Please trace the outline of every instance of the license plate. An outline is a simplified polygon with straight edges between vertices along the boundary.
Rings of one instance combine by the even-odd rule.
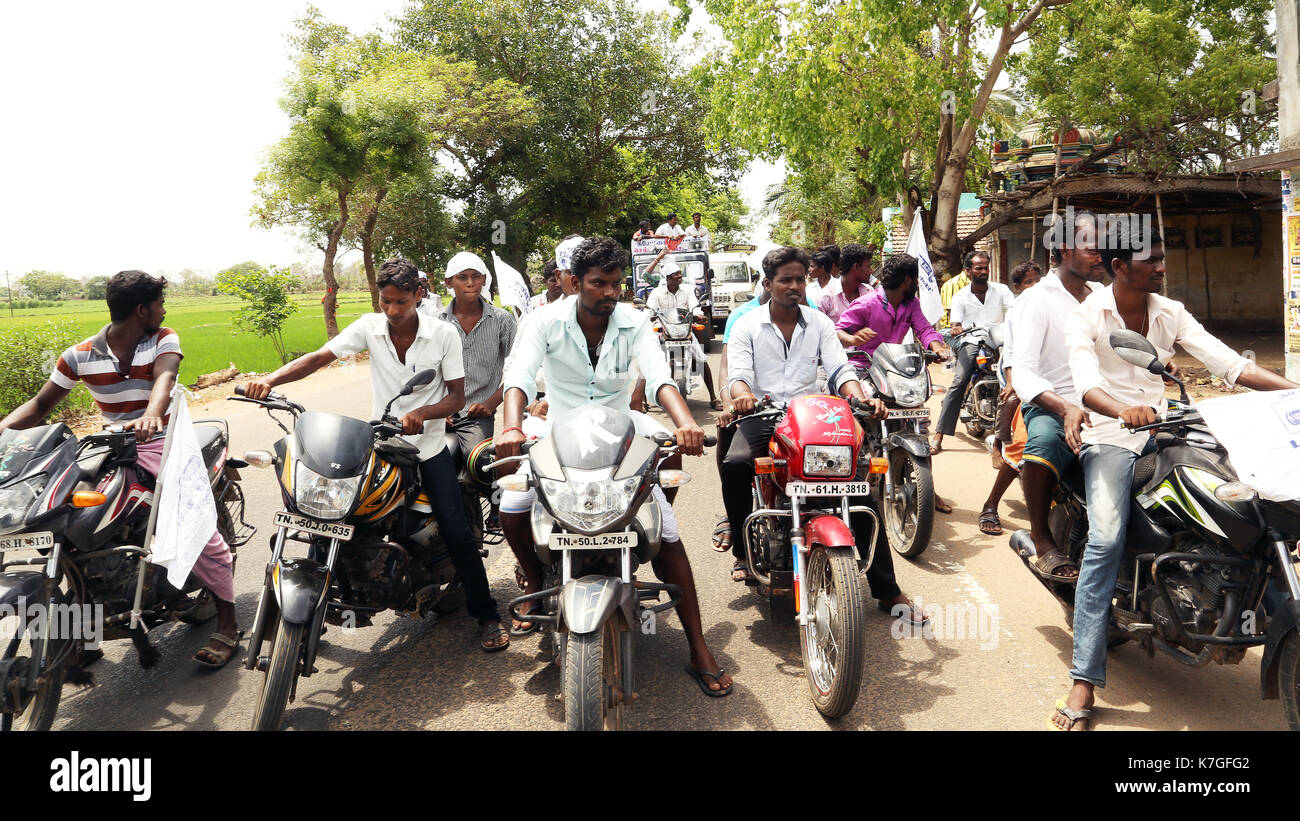
[[[929,410],[925,408],[918,408],[916,409],[888,409],[887,416],[892,419],[922,419],[929,418],[930,414]]]
[[[0,537],[0,552],[11,550],[44,548],[54,546],[54,537],[52,532],[44,531],[9,535],[11,536]]]
[[[798,482],[790,482],[786,488],[786,495],[791,497],[798,496],[865,496],[870,494],[870,484],[866,482],[830,482],[820,483]]]
[[[690,347],[689,341],[667,341],[667,348],[685,348]]]
[[[354,532],[353,525],[321,522],[304,516],[279,511],[274,514],[273,521],[276,526],[284,526],[298,530],[314,533],[343,541],[350,541]]]
[[[630,548],[636,545],[636,534],[631,532],[616,532],[590,536],[564,533],[552,533],[549,539],[549,548],[556,550],[589,550]]]

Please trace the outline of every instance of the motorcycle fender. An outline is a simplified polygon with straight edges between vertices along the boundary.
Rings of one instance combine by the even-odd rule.
[[[292,624],[309,624],[317,607],[321,602],[328,586],[328,575],[322,565],[309,559],[301,558],[279,563],[273,571],[273,579],[278,577],[274,587],[282,618]]]
[[[1263,649],[1261,668],[1261,697],[1266,700],[1279,699],[1279,686],[1278,653],[1287,635],[1300,628],[1300,602],[1287,599],[1270,618],[1269,629]]]
[[[622,611],[629,626],[638,624],[634,608],[635,591],[630,585],[626,585],[618,578],[598,576],[590,576],[570,581],[564,587],[559,596],[559,619],[569,632],[580,634],[595,633],[618,610]]]
[[[12,571],[0,573],[0,606],[17,606],[20,601],[39,602],[43,599],[44,591],[44,574],[38,571]]]
[[[827,547],[854,547],[854,536],[851,529],[838,517],[827,514],[814,516],[805,526],[806,538],[808,545],[817,544]]]
[[[901,447],[918,458],[928,458],[930,454],[929,445],[925,438],[914,433],[895,432],[890,434],[886,442],[886,446],[890,450]]]

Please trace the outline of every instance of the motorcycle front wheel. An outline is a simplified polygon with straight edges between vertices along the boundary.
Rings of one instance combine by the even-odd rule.
[[[799,629],[806,675],[814,704],[820,713],[827,718],[838,718],[848,713],[855,704],[863,676],[865,649],[863,600],[857,580],[857,564],[851,549],[814,546],[810,552],[803,583],[806,587],[810,620]]]
[[[289,623],[281,619],[277,630],[271,655],[256,710],[252,730],[257,731],[275,731],[280,729],[281,721],[298,674],[305,625]]]
[[[567,731],[621,730],[623,719],[622,689],[624,672],[621,668],[620,644],[622,637],[615,618],[610,618],[597,633],[577,634],[569,633],[565,642],[563,672],[563,699]]]
[[[900,446],[889,453],[889,469],[893,487],[893,498],[883,498],[882,511],[887,539],[892,549],[903,557],[912,558],[923,553],[930,541],[934,516],[934,494],[932,468],[929,459],[917,457]]]
[[[65,670],[61,662],[38,681],[36,690],[21,713],[16,714],[8,713],[0,714],[0,732],[19,731],[45,732],[51,729],[60,702]],[[18,615],[0,620],[0,641],[4,642],[5,651],[3,661],[19,658],[20,648],[30,664],[36,664],[34,645],[26,633],[20,633],[21,627]]]
[[[1292,731],[1300,731],[1300,633],[1293,631],[1285,638],[1279,654],[1279,693],[1288,727]]]

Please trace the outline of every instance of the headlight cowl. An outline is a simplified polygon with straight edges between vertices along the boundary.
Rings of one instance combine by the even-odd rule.
[[[855,470],[855,465],[852,456],[852,447],[845,445],[809,445],[804,447],[804,474],[811,476],[851,477]]]

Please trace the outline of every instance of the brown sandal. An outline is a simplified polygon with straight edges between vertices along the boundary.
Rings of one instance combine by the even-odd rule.
[[[243,631],[239,631],[233,639],[215,631],[208,640],[223,646],[217,650],[206,645],[198,650],[191,659],[197,663],[210,668],[217,669],[225,666],[233,657],[243,635]]]

